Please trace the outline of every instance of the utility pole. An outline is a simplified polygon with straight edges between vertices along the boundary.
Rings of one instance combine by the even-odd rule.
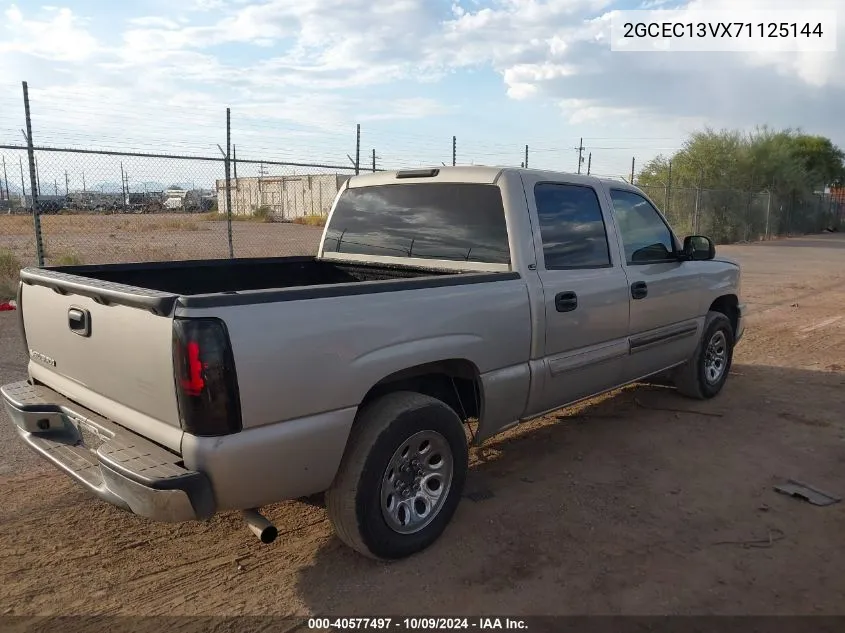
[[[583,152],[586,148],[583,145],[583,138],[580,138],[579,145],[576,149],[578,150],[578,164],[577,173],[580,174],[581,172],[581,166],[583,162],[583,158],[582,156]]]
[[[634,183],[635,173],[635,157],[632,157],[631,175],[631,179],[630,182],[633,186]]]
[[[88,191],[87,190],[85,175],[84,170],[82,173],[82,179],[83,191],[84,193]]]
[[[37,157],[36,155],[34,158],[35,169],[36,181],[36,190],[39,197],[41,195],[40,182],[40,174],[38,166]]]
[[[58,189],[57,182],[57,178],[54,178],[54,196],[58,196]]]
[[[236,191],[239,190],[239,185],[237,171],[236,145],[233,144],[232,150],[233,154],[232,158],[233,168],[233,177],[235,181],[235,185]]]
[[[69,195],[69,182],[68,173],[65,169],[65,176],[66,192],[66,196]]]
[[[590,175],[591,173],[591,151],[588,155],[587,168],[587,175]]]
[[[452,166],[456,166],[456,137],[457,136],[453,135],[452,140]]]
[[[524,156],[524,167],[528,169],[528,159],[529,149],[528,145],[525,145]]]

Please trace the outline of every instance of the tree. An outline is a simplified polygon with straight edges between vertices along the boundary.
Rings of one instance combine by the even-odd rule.
[[[716,240],[749,239],[748,232],[759,231],[759,224],[770,225],[774,217],[775,231],[811,230],[823,220],[824,210],[820,194],[825,187],[845,182],[845,154],[826,137],[809,135],[791,129],[777,130],[762,126],[749,133],[727,130],[717,131],[707,129],[692,134],[680,150],[670,157],[661,155],[650,161],[640,171],[638,185],[693,194],[673,196],[666,212],[689,227],[697,224],[701,231],[704,226]],[[761,205],[762,196],[766,196],[766,205]]]
[[[828,138],[817,136],[799,135],[794,140],[794,154],[796,158],[803,166],[809,178],[823,187],[842,181],[845,174],[845,153],[831,142]]]

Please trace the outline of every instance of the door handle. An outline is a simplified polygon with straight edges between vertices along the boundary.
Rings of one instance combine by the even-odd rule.
[[[555,297],[555,307],[558,312],[567,312],[575,310],[578,306],[577,293],[570,291],[558,293]]]
[[[91,328],[90,313],[86,310],[73,307],[68,310],[68,325],[71,331],[81,336],[86,337],[90,336]]]
[[[646,297],[648,292],[647,286],[646,282],[642,281],[638,281],[631,284],[631,295],[633,299],[642,299]]]

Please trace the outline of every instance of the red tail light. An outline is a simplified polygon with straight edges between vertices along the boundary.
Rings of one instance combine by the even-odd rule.
[[[205,382],[202,376],[203,369],[207,368],[207,364],[203,364],[199,359],[200,348],[198,343],[194,341],[189,341],[186,346],[187,356],[186,360],[187,366],[187,377],[181,379],[183,389],[187,396],[201,397]]]
[[[240,431],[242,427],[239,396],[234,361],[228,336],[224,323],[218,319],[204,318],[200,319],[174,319],[173,352],[177,394],[181,425],[185,432],[199,436],[220,436]]]

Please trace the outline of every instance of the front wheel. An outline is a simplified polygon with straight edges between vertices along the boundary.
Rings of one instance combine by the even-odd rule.
[[[674,382],[680,394],[697,399],[708,399],[717,395],[725,384],[731,367],[734,344],[734,334],[733,327],[727,316],[719,312],[710,311],[707,316],[702,338],[692,358],[677,370],[674,377]]]
[[[425,549],[438,539],[453,516],[461,496],[468,467],[468,448],[462,422],[454,411],[440,400],[414,392],[393,392],[367,405],[360,413],[351,433],[346,453],[333,483],[326,495],[326,507],[338,537],[348,545],[363,554],[377,559],[400,559]]]

